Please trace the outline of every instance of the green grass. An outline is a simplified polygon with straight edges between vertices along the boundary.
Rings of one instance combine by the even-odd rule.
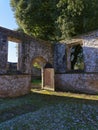
[[[41,80],[39,79],[34,79],[30,82],[37,85],[38,83],[38,85],[41,84]]]
[[[0,130],[9,130],[13,128],[13,130],[21,130],[19,129],[26,130],[24,129],[31,130],[57,130],[79,130],[97,130],[98,126],[98,96],[96,95],[77,94],[71,93],[59,92],[55,92],[43,90],[37,90],[35,89],[30,92],[30,94],[16,98],[10,98],[0,99]]]

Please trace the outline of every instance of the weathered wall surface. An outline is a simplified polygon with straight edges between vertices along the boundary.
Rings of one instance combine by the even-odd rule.
[[[8,50],[8,46],[7,37],[0,32],[0,74],[6,73],[7,69],[7,60]]]
[[[98,72],[98,32],[97,31],[90,34],[83,37],[83,46],[84,60],[85,68],[85,72]]]
[[[22,33],[8,29],[1,27],[0,28],[0,45],[2,45],[6,43],[6,45],[2,51],[4,52],[3,55],[3,57],[6,57],[5,59],[3,58],[2,57],[3,62],[4,62],[6,62],[6,65],[7,65],[7,58],[8,41],[11,41],[19,43],[18,46],[18,63],[17,67],[18,67],[17,69],[22,72],[25,73],[31,73],[32,65],[32,60],[37,57],[43,57],[46,61],[51,63],[52,65],[53,63],[53,52],[51,44],[45,41],[31,37],[23,33]],[[0,65],[4,66],[5,64],[5,63],[4,64],[0,63]],[[2,55],[2,52],[0,52],[0,55]],[[0,70],[3,70],[3,66],[2,69]],[[0,48],[2,48],[1,46]]]
[[[13,72],[17,71],[17,63],[15,63],[7,62],[7,71]]]
[[[31,88],[30,84],[31,78],[31,76],[29,75],[0,75],[0,97],[14,97],[23,95],[29,93]]]
[[[93,74],[88,73],[87,75],[87,73],[83,74],[82,73],[80,74],[56,74],[55,77],[55,88],[58,90],[77,92],[92,94],[98,94],[98,74],[93,73]]]
[[[23,33],[16,31],[5,28],[0,26],[0,33],[6,36],[9,42],[10,41],[18,43],[22,43],[22,41],[26,41],[32,39],[36,39],[33,37],[31,37]]]
[[[32,77],[41,77],[41,69],[40,69],[33,67],[32,66],[31,74],[32,72]]]
[[[20,45],[19,46],[19,69],[23,71],[21,72],[27,73],[31,73],[32,63],[33,59],[37,57],[43,57],[46,61],[51,63],[52,65],[53,63],[53,52],[51,44],[48,43],[40,40],[35,40],[31,39],[33,40],[27,42]]]
[[[60,73],[65,73],[66,71],[66,45],[65,44],[57,43],[54,45],[54,64],[55,72]]]
[[[70,71],[70,49],[66,48],[66,45],[59,43],[57,43],[54,47],[54,51],[52,45],[47,42],[40,40],[37,39],[33,37],[28,36],[28,35],[0,27],[0,74],[2,74],[6,73],[7,67],[7,62],[8,44],[8,40],[10,41],[17,42],[19,43],[18,60],[18,70],[22,72],[23,73],[27,73],[31,74],[32,66],[32,61],[37,57],[43,57],[46,61],[51,63],[53,66],[53,60],[54,62],[54,67],[56,72],[60,73],[64,73],[67,71],[66,68]],[[83,48],[84,60],[85,68],[84,72],[89,72],[91,73],[79,74],[56,74],[55,78],[56,88],[62,90],[73,91],[89,93],[94,93],[92,94],[98,93],[98,73],[94,73],[94,72],[98,72],[98,31],[85,35],[81,37]],[[0,95],[1,97],[5,97],[9,96],[10,97],[22,95],[28,93],[30,90],[30,80],[31,76],[21,75],[12,75],[14,76],[6,75],[0,75]],[[68,45],[71,46],[71,45],[72,44]]]
[[[85,93],[93,94],[97,94],[98,92],[98,59],[98,31],[96,31],[91,33],[90,33],[86,35],[80,37],[80,38],[82,42],[78,42],[70,44],[67,44],[67,45],[69,48],[74,45],[77,44],[81,44],[82,47],[83,45],[84,66],[85,64],[84,72],[86,73],[72,73],[68,74],[65,70],[65,74],[64,75],[62,70],[65,66],[65,69],[68,64],[67,69],[71,67],[70,66],[69,61],[70,63],[70,49],[67,49],[66,46],[58,44],[55,48],[56,54],[55,58],[56,60],[55,65],[56,63],[56,69],[61,70],[57,72],[63,74],[56,74],[55,77],[55,88],[62,91],[69,91]],[[63,57],[64,55],[68,57],[64,59],[65,60],[65,64],[64,65]]]

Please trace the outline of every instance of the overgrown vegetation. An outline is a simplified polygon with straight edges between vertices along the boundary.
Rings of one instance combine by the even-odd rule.
[[[61,40],[65,40],[77,35],[88,32],[93,30],[98,29],[98,0],[50,0],[46,1],[40,0],[10,0],[12,9],[14,11],[14,15],[18,24],[20,29],[19,30],[24,32],[31,36],[36,36],[34,37],[40,38],[45,40],[49,40],[50,42],[54,43]],[[76,64],[76,68],[78,67],[83,68],[83,63],[82,65]],[[81,52],[81,48],[79,51]],[[81,58],[77,59],[80,60],[80,59]],[[38,66],[37,63],[36,66]]]
[[[67,129],[92,130],[97,130],[98,126],[97,121],[98,123],[98,96],[94,95],[77,94],[67,93],[58,92],[54,92],[43,90],[32,90],[30,94],[20,97],[12,99],[11,98],[1,99],[0,100],[0,130],[8,130],[12,129],[17,130],[21,129],[23,130],[27,129],[29,130],[33,129],[37,130],[36,129],[44,130],[45,129],[50,130],[58,129],[63,130]]]

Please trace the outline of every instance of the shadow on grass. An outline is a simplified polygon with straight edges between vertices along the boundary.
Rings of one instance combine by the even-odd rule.
[[[41,108],[43,108],[47,106],[50,107],[48,106],[56,105],[62,103],[64,103],[68,105],[70,110],[70,107],[73,105],[77,105],[81,108],[82,105],[87,104],[85,105],[90,105],[94,107],[98,107],[98,96],[90,95],[84,95],[78,94],[66,93],[54,92],[41,90],[37,91],[39,90],[32,90],[30,93],[24,96],[19,97],[15,98],[10,98],[0,99],[0,122],[4,122],[5,121],[13,118],[20,115],[31,112],[34,112],[40,109]]]

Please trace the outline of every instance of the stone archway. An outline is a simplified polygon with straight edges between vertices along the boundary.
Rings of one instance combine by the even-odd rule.
[[[36,86],[36,83],[38,87],[40,83],[40,86],[43,86],[43,81],[42,83],[43,79],[43,69],[47,62],[46,59],[41,56],[36,56],[38,57],[33,58],[31,64],[31,78],[32,76],[31,80],[32,78],[33,87]],[[35,84],[35,85],[34,86],[34,84]]]

